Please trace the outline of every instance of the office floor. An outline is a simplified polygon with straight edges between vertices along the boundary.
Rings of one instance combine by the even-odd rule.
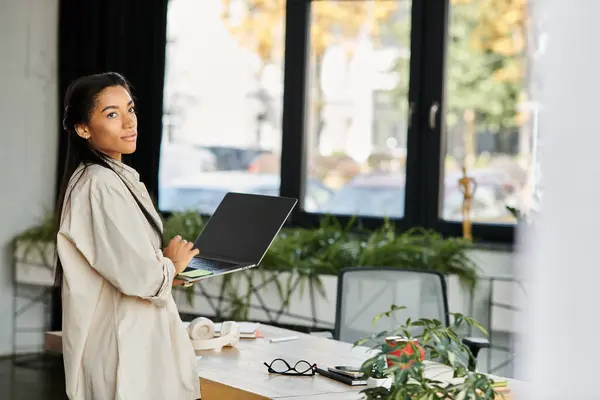
[[[61,360],[56,358],[48,359],[43,360],[43,365],[39,362],[34,362],[31,367],[19,366],[14,366],[12,358],[0,358],[0,397],[4,400],[66,400],[64,385],[64,374]]]

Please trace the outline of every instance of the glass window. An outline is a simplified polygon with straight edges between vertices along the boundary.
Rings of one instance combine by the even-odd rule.
[[[279,187],[283,82],[283,61],[285,0],[169,0],[168,15],[163,126],[159,180],[159,208],[164,211],[193,209],[206,214],[211,214],[227,191],[279,194]]]
[[[404,196],[408,103],[408,90],[410,55],[411,2],[407,0],[324,0],[311,3],[307,137],[307,163],[304,210],[330,214],[401,218],[404,214]],[[317,194],[317,187],[328,189]]]
[[[528,42],[528,1],[501,1],[474,0],[470,1],[451,1],[446,70],[445,138],[446,144],[444,188],[441,215],[444,220],[463,220],[463,191],[458,182],[463,176],[463,166],[470,179],[469,190],[475,189],[470,215],[474,222],[511,224],[516,222],[506,207],[528,208],[531,204],[535,155],[533,150],[537,135],[537,108],[535,103],[532,82],[528,79],[531,56],[534,52],[533,46]]]

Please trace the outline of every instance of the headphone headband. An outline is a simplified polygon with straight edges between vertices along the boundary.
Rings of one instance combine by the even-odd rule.
[[[224,346],[235,346],[238,344],[240,336],[240,329],[237,323],[232,321],[226,321],[222,324],[220,337],[214,337],[214,324],[211,320],[204,317],[200,317],[193,320],[187,328],[188,334],[194,350],[210,350],[221,351]]]

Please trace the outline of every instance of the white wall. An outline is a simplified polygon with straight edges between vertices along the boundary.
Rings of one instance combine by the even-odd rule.
[[[9,248],[10,240],[23,229],[36,223],[46,210],[53,207],[55,184],[58,125],[57,53],[58,23],[58,0],[0,0],[0,355],[12,353],[13,307],[12,263]],[[24,320],[18,325],[41,326],[37,322]]]
[[[534,82],[542,82],[541,99],[540,130],[543,134],[543,203],[534,225],[525,232],[523,252],[519,256],[519,267],[527,281],[533,284],[527,311],[520,322],[525,328],[523,341],[519,345],[523,355],[518,377],[528,381],[530,391],[518,399],[595,399],[600,396],[597,388],[600,347],[596,346],[598,327],[598,306],[600,302],[598,258],[598,222],[600,218],[600,190],[594,180],[600,175],[598,121],[598,94],[600,90],[600,57],[597,51],[600,28],[597,17],[600,13],[600,2],[585,0],[549,0],[533,2],[533,26],[542,28],[545,50],[534,62]]]
[[[453,306],[452,302],[458,300],[451,297],[461,292],[455,288],[449,287],[449,299],[451,311],[457,310],[476,319],[490,330],[498,332],[515,332],[514,322],[517,315],[515,311],[507,308],[511,306],[522,309],[525,294],[521,285],[514,280],[518,275],[515,270],[515,253],[506,251],[474,250],[470,255],[480,269],[481,279],[473,292],[472,309],[468,308],[472,305],[466,303],[468,299],[464,298],[462,310],[457,303]],[[496,305],[490,308],[490,301]],[[491,312],[491,319],[488,320]]]

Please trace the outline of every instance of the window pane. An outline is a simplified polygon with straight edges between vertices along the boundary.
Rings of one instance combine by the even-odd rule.
[[[354,1],[323,0],[312,3],[311,12],[308,113],[307,163],[304,210],[330,214],[401,218],[404,214],[405,176],[410,48],[411,0],[388,0]]]
[[[283,57],[285,0],[170,0],[168,14],[168,37],[165,81],[165,92],[159,185],[159,208],[164,211],[196,210],[210,215],[228,191],[279,194],[282,102],[283,88]]]
[[[466,166],[467,175],[474,180],[475,191],[471,207],[471,220],[482,223],[514,223],[515,220],[505,206],[530,207],[532,198],[533,164],[535,157],[532,147],[537,135],[537,108],[532,95],[532,83],[528,78],[529,60],[534,51],[533,47],[528,41],[528,5],[525,0],[507,2],[483,0],[462,1],[451,0],[447,67],[446,74],[446,107],[445,124],[446,146],[444,192],[442,196],[442,219],[459,221],[463,219],[463,191],[458,181],[463,176],[461,167]]]

